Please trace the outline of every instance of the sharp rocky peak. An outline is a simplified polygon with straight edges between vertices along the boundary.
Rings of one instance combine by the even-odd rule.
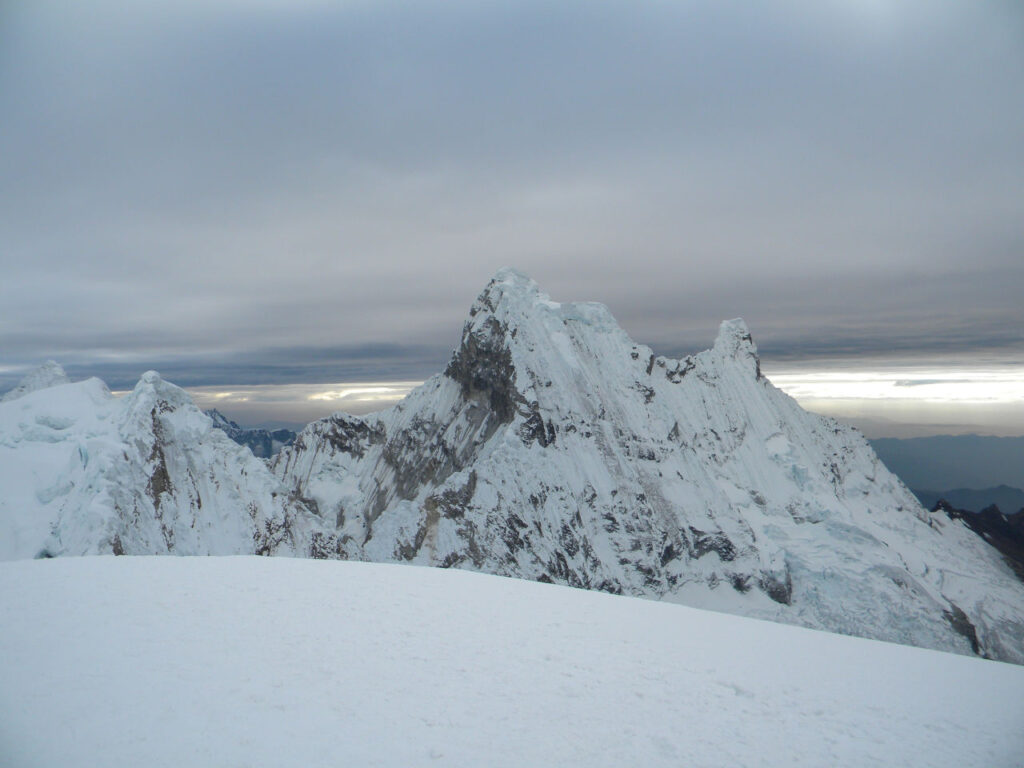
[[[472,305],[464,332],[472,332],[488,326],[498,325],[513,339],[518,338],[518,333],[523,326],[532,325],[535,331],[551,332],[572,324],[589,326],[599,330],[619,330],[618,325],[605,305],[595,302],[554,302],[547,293],[542,292],[536,282],[523,273],[511,268],[502,268],[490,281]]]
[[[756,346],[753,341],[746,322],[741,318],[735,318],[721,322],[713,348],[720,350],[724,353],[733,355],[749,351],[756,354]]]
[[[499,270],[488,283],[475,301],[470,313],[472,317],[481,311],[496,312],[501,305],[511,303],[519,306],[535,302],[540,299],[549,300],[547,296],[542,294],[537,283],[524,273],[510,267],[506,267]]]
[[[185,390],[165,380],[155,371],[144,372],[132,391],[123,400],[123,405],[119,412],[119,423],[124,434],[140,437],[145,442],[155,441],[162,444],[172,441],[187,443],[198,440],[204,440],[212,427],[212,422],[194,403],[191,397]]]
[[[714,345],[710,351],[719,361],[734,361],[747,368],[751,369],[757,378],[761,378],[760,364],[756,346],[746,323],[742,318],[735,318],[721,323]]]
[[[725,321],[711,349],[681,360],[664,359],[629,338],[601,303],[555,303],[523,273],[503,268],[473,303],[460,343],[443,375],[433,377],[396,407],[361,420],[334,418],[311,424],[272,466],[293,494],[318,511],[327,529],[312,554],[462,567],[502,574],[702,605],[876,638],[1024,661],[1024,624],[1019,620],[1021,600],[1013,574],[979,549],[989,546],[972,534],[930,517],[878,460],[859,433],[806,412],[760,376],[756,346],[743,319]],[[962,573],[968,560],[971,575],[953,592],[944,574]]]
[[[712,348],[682,360],[668,360],[631,341],[601,304],[553,302],[524,274],[505,268],[478,297],[450,365],[393,408],[364,418],[337,416],[313,423],[268,466],[228,440],[181,390],[148,371],[125,399],[82,397],[93,416],[41,412],[67,398],[34,397],[14,414],[19,436],[61,447],[52,477],[15,498],[52,553],[274,553],[418,563],[463,568],[686,603],[841,632],[1024,663],[1024,602],[1016,576],[984,540],[945,514],[929,515],[879,461],[860,434],[807,412],[759,376],[756,347],[743,320],[725,321]],[[21,456],[0,439],[0,466]],[[97,387],[69,386],[58,395]],[[28,461],[25,476],[39,475]]]
[[[235,422],[227,417],[217,409],[214,408],[203,411],[211,420],[216,428],[226,429],[241,430],[242,428]]]
[[[668,371],[673,382],[695,366],[714,379],[730,371],[761,380],[757,347],[743,318],[723,321],[713,346],[698,356],[679,361],[657,358],[649,348],[632,342],[604,304],[593,302],[554,302],[526,274],[506,267],[494,276],[472,305],[460,342],[445,373],[460,383],[464,395],[476,395],[483,390],[496,395],[491,402],[503,417],[510,414],[516,391],[529,402],[537,399],[536,386],[551,387],[551,382],[568,384],[586,370],[628,383],[650,376],[655,367]]]
[[[149,405],[159,404],[162,410],[175,409],[184,406],[194,406],[193,402],[189,394],[179,387],[163,379],[158,372],[151,370],[143,373],[129,397],[128,403]]]

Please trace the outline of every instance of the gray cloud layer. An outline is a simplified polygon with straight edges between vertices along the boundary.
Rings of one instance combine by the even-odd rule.
[[[192,384],[297,380],[413,378],[436,371],[455,342],[468,304],[498,266],[511,263],[532,274],[557,300],[604,300],[633,337],[669,354],[706,347],[723,317],[745,316],[765,354],[785,358],[918,352],[963,355],[983,349],[1023,351],[1024,218],[1024,11],[1018,2],[774,2],[751,7],[719,3],[274,3],[54,3],[14,1],[0,8],[0,365],[17,366],[52,356],[123,380],[154,364]]]

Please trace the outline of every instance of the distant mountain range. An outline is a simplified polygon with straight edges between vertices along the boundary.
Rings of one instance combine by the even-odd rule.
[[[253,454],[260,458],[269,458],[275,455],[284,447],[290,445],[294,440],[297,433],[287,429],[268,430],[261,428],[245,428],[228,418],[216,409],[202,411],[210,417],[215,427],[222,430],[226,435],[239,444],[249,447]]]
[[[977,512],[994,505],[1007,514],[1024,508],[1024,437],[996,437],[973,435],[949,435],[907,439],[887,438],[870,440],[871,445],[885,465],[908,485],[926,508],[931,509],[941,500],[945,500],[956,509]]]
[[[965,524],[999,551],[1003,556],[1009,566],[1024,580],[1024,508],[1012,514],[1003,513],[994,505],[983,509],[977,513],[953,508],[947,501],[938,501],[933,511],[944,512],[952,519],[962,520]]]
[[[1009,514],[1024,509],[1024,490],[1004,485],[982,489],[960,488],[939,491],[931,490],[911,489],[926,508],[933,509],[937,503],[943,500],[956,509],[977,513],[994,505],[1001,511]]]

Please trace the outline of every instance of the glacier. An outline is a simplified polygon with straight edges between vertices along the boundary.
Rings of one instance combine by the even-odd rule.
[[[394,562],[462,569],[672,602],[847,634],[1024,664],[1024,586],[995,550],[958,520],[927,511],[883,464],[857,430],[804,411],[763,376],[752,337],[742,319],[724,322],[710,350],[675,361],[631,340],[601,303],[556,303],[524,274],[501,270],[475,301],[449,365],[394,407],[362,418],[341,413],[312,423],[267,463],[232,441],[178,388],[149,371],[127,397],[115,399],[99,379],[71,383],[51,365],[0,405],[0,560],[94,554],[271,555]]]
[[[1024,662],[1024,588],[997,553],[958,521],[925,511],[906,487],[882,465],[860,432],[806,411],[762,376],[755,345],[742,319],[724,322],[711,350],[679,360],[663,358],[631,340],[601,303],[555,303],[524,275],[508,268],[499,272],[476,300],[449,366],[391,409],[360,418],[339,413],[309,425],[271,464],[276,474],[334,530],[316,538],[314,555],[452,567],[660,599],[878,639]]]
[[[0,403],[13,401],[32,392],[71,382],[62,366],[53,360],[49,360],[27,375],[11,390],[0,396]]]
[[[120,399],[113,396],[103,382],[95,378],[75,383],[56,377],[0,405],[0,560],[95,554],[305,554],[310,530],[320,528],[319,520],[291,496],[250,451],[231,440],[197,409],[188,394],[151,371],[144,374],[132,392]]]

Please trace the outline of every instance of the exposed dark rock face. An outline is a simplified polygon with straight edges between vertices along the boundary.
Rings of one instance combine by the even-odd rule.
[[[478,401],[486,403],[493,416],[496,425],[510,423],[523,399],[514,386],[514,368],[510,351],[505,341],[508,330],[495,317],[489,317],[481,330],[467,324],[462,340],[445,371],[445,375],[459,383],[464,398],[469,401]]]
[[[157,416],[156,407],[151,414],[154,439],[148,460],[152,465],[152,469],[147,486],[147,492],[155,508],[159,514],[163,494],[172,492],[173,486],[169,476],[163,449],[163,430]]]
[[[699,558],[711,552],[715,552],[724,563],[734,560],[736,556],[736,549],[730,540],[722,532],[706,533],[691,526],[689,530],[691,534],[691,553],[694,558]]]
[[[975,627],[970,621],[964,612],[956,604],[950,603],[950,610],[942,612],[952,629],[969,641],[973,652],[977,655],[983,655]]]
[[[960,568],[959,547],[979,547],[972,534],[931,517],[852,429],[805,412],[763,377],[751,335],[741,320],[723,322],[713,348],[681,360],[667,360],[628,339],[603,305],[554,303],[523,275],[503,270],[477,299],[449,365],[393,409],[349,423],[315,422],[271,465],[297,497],[315,500],[324,520],[337,520],[336,530],[317,540],[313,554],[458,567],[612,592],[727,607],[756,616],[947,650],[989,653],[1024,661],[1024,632],[1015,581],[983,555],[975,574],[990,569],[995,592],[976,589],[986,602],[958,597],[956,613],[943,594],[943,572]]]
[[[214,408],[203,412],[213,420],[214,426],[220,429],[236,443],[249,447],[253,454],[259,458],[268,459],[275,455],[284,447],[292,444],[296,436],[295,432],[285,429],[269,430],[260,428],[250,429],[244,428],[228,418]]]
[[[790,605],[792,600],[793,586],[790,572],[787,568],[782,574],[777,573],[763,572],[759,578],[758,583],[762,590],[773,600],[778,603],[785,605]]]
[[[1024,582],[1024,509],[1009,515],[1003,514],[997,506],[993,505],[984,509],[979,513],[956,509],[944,500],[940,500],[932,511],[943,512],[951,519],[962,521],[967,527],[1000,552],[1007,563]]]
[[[463,517],[476,489],[477,481],[476,471],[469,472],[468,481],[461,487],[447,489],[440,493],[428,496],[424,502],[424,508],[429,512],[437,512],[447,518],[458,518]]]
[[[528,415],[519,428],[519,434],[524,443],[528,445],[533,442],[539,443],[541,447],[547,447],[555,442],[558,428],[550,421],[545,422],[535,401],[529,408]]]
[[[324,432],[324,436],[334,450],[348,453],[357,458],[362,458],[369,447],[383,443],[386,438],[385,432],[382,426],[378,424],[369,424],[361,419],[351,418],[343,414],[336,414],[326,419],[330,428]]]

